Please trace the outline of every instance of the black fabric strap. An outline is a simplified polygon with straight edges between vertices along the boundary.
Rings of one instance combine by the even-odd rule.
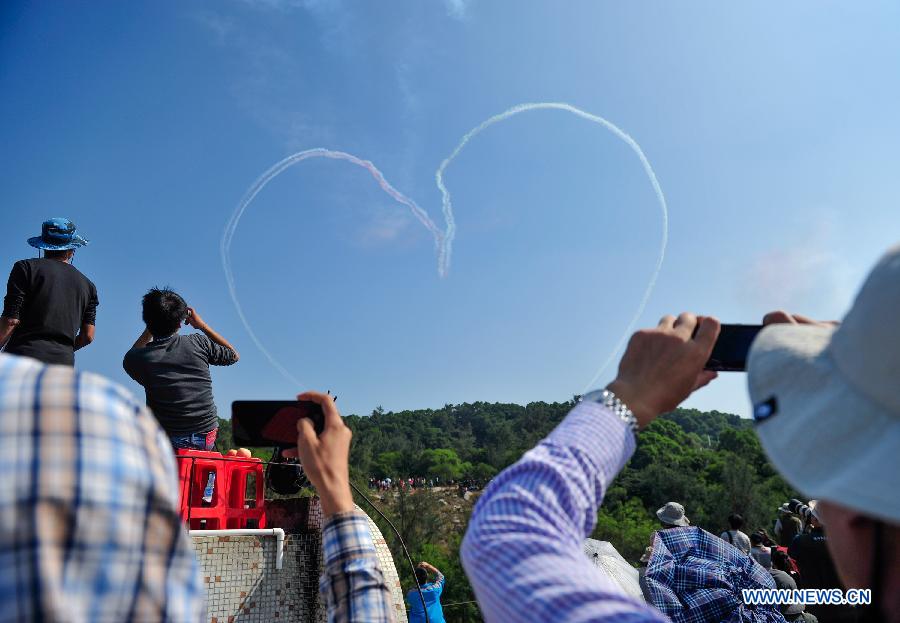
[[[875,623],[882,622],[887,619],[881,616],[882,605],[883,601],[881,591],[883,580],[883,571],[884,523],[876,520],[874,527],[872,551],[872,562],[869,585],[872,595],[872,603],[863,609],[864,613],[861,619],[861,623]]]

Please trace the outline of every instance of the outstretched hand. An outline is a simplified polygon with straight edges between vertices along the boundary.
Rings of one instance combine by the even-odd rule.
[[[709,383],[717,376],[717,372],[704,370],[704,366],[710,355],[720,330],[720,322],[712,317],[698,317],[686,312],[676,318],[670,315],[663,317],[656,328],[640,330],[633,335],[621,360],[617,378],[607,387],[631,409],[642,428],[662,413],[672,410],[693,392]]]
[[[349,452],[352,433],[344,423],[331,395],[313,391],[300,394],[297,400],[309,400],[321,406],[324,414],[324,428],[322,434],[317,436],[311,418],[300,418],[297,423],[298,438],[296,450],[284,450],[283,455],[290,457],[296,456],[300,459],[304,472],[318,492],[325,516],[354,509],[354,505],[349,483]]]

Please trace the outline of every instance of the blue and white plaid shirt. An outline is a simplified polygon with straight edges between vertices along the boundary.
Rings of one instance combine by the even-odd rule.
[[[47,366],[35,360],[0,353],[0,570],[0,621],[61,621],[69,622],[168,621],[179,623],[204,620],[205,597],[195,557],[178,515],[176,468],[172,448],[150,412],[122,388],[98,376],[74,371],[70,366]]]
[[[775,589],[776,585],[770,573],[747,554],[721,539],[697,527],[688,526],[660,530],[655,534],[652,555],[646,568],[645,581],[648,601],[672,619],[674,623],[786,623],[777,605],[749,604],[743,602],[742,589]]]
[[[361,512],[355,510],[332,515],[326,522],[322,533],[325,567],[320,582],[320,590],[326,599],[329,623],[393,623],[391,594],[379,564],[367,517]]]
[[[509,623],[553,621],[563,623],[602,622],[614,623],[668,622],[660,612],[627,595],[583,554],[583,540],[592,532],[605,490],[635,450],[633,431],[610,410],[592,401],[578,403],[566,418],[547,438],[493,480],[475,507],[461,551],[463,564],[475,592],[482,615],[487,622]]]

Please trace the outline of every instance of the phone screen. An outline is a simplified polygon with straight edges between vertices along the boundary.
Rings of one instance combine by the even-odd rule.
[[[709,359],[705,365],[705,369],[719,371],[744,371],[746,367],[746,361],[751,345],[762,327],[760,325],[723,324],[720,333]]]
[[[232,406],[232,431],[235,443],[239,445],[252,447],[269,446],[277,446],[294,447],[297,442],[297,423],[300,418],[307,417],[312,420],[317,433],[321,433],[324,422],[324,416],[320,406],[314,402],[293,400],[277,401],[233,401]]]

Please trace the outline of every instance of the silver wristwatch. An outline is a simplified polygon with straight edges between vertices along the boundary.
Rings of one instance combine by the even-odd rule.
[[[583,396],[580,400],[596,402],[610,409],[623,421],[631,428],[632,432],[636,434],[638,430],[638,422],[632,411],[612,392],[606,389],[589,392]]]

